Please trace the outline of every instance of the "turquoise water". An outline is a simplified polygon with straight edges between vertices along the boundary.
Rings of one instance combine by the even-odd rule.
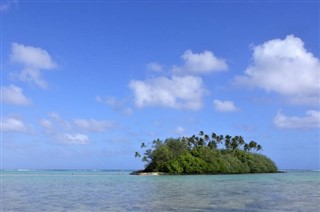
[[[287,173],[267,174],[223,175],[179,176],[131,176],[128,171],[77,171],[73,170],[47,171],[1,171],[1,211],[237,211],[320,211],[320,171],[288,171]]]

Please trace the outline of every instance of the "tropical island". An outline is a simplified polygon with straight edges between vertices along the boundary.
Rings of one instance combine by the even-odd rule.
[[[200,131],[199,136],[194,135],[190,137],[170,138],[163,140],[158,139],[153,141],[150,148],[144,143],[141,144],[141,149],[145,150],[142,156],[139,152],[135,152],[135,158],[142,157],[142,161],[146,163],[144,170],[134,172],[131,174],[148,174],[152,175],[165,174],[233,174],[256,173],[274,173],[278,172],[277,167],[273,161],[267,157],[257,152],[262,150],[262,146],[255,141],[245,142],[242,136],[236,136],[232,137],[229,135],[224,136],[213,133],[209,136],[202,131]]]

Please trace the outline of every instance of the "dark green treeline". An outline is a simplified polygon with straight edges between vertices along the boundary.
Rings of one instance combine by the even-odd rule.
[[[143,142],[141,148],[145,150],[142,157],[142,161],[146,162],[145,169],[141,172],[164,172],[170,174],[229,174],[252,173],[273,173],[279,171],[273,161],[264,155],[250,152],[251,151],[258,151],[262,150],[262,146],[253,141],[246,143],[242,136],[238,136],[232,137],[228,135],[224,136],[213,133],[210,136],[201,131],[198,136],[185,137],[179,138],[169,138],[163,141],[158,139],[153,141],[151,146],[149,149]],[[141,157],[140,153],[136,152],[134,157]]]

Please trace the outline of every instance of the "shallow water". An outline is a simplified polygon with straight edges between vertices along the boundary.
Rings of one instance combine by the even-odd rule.
[[[19,170],[21,171],[1,171],[1,211],[8,211],[320,211],[320,171],[288,171],[287,173],[265,174],[223,175],[179,176],[131,176],[128,171],[103,171],[79,170],[35,171]]]

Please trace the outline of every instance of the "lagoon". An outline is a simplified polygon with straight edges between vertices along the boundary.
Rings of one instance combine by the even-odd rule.
[[[88,170],[1,170],[1,211],[320,211],[320,171],[309,171],[289,170],[285,173],[265,174],[217,175],[156,176],[135,176],[128,174],[132,171]]]

